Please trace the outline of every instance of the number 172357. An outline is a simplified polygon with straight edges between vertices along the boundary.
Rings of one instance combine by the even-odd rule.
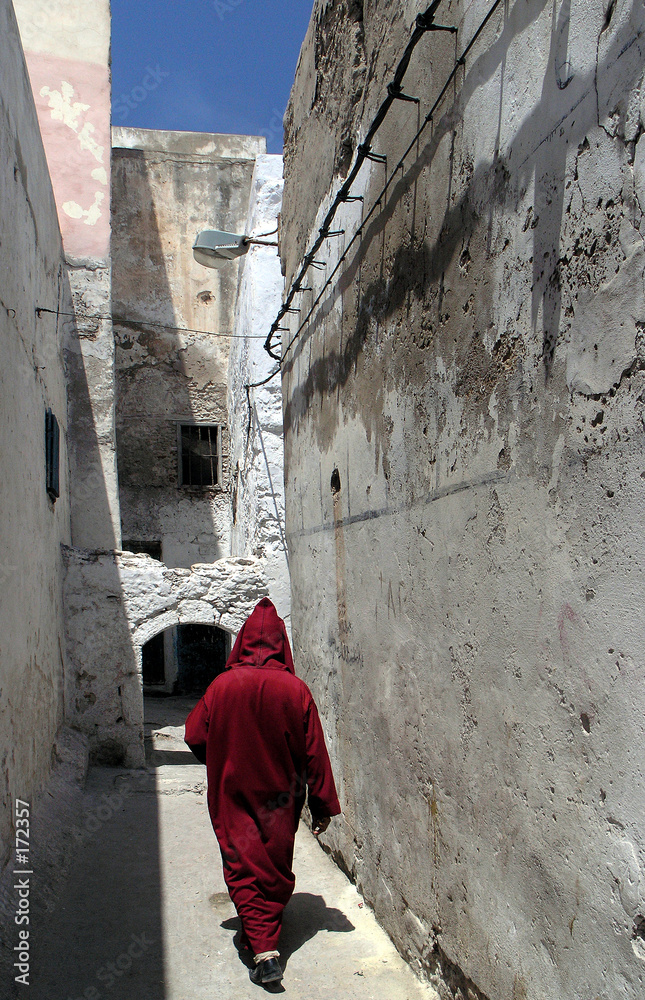
[[[15,806],[16,818],[16,848],[24,848],[29,846],[29,803],[17,799]]]

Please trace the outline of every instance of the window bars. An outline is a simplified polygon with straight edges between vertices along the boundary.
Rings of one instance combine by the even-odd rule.
[[[220,485],[222,481],[221,460],[221,425],[181,424],[179,428],[180,485],[202,487]]]

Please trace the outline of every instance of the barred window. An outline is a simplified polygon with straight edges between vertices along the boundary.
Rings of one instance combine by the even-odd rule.
[[[221,425],[196,425],[182,424],[179,429],[180,463],[180,485],[201,487],[221,484]]]

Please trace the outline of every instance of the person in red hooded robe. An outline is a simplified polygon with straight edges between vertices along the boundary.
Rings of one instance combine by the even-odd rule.
[[[252,981],[259,984],[281,980],[278,946],[283,910],[292,894],[296,880],[292,871],[294,839],[307,792],[316,835],[326,829],[331,817],[341,812],[318,711],[308,686],[296,676],[286,629],[270,599],[260,601],[240,631],[223,673],[217,676],[186,720],[185,742],[207,768],[207,800],[210,817],[221,850],[225,883],[242,923],[243,934],[256,960],[250,974]]]

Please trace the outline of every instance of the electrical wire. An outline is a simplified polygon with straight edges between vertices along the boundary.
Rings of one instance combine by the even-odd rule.
[[[376,114],[367,132],[364,140],[358,147],[355,161],[324,219],[318,235],[310,249],[305,255],[303,263],[273,324],[265,343],[265,349],[276,360],[282,360],[272,350],[272,340],[282,318],[291,304],[309,267],[313,261],[316,253],[329,234],[331,224],[339,207],[346,199],[353,183],[366,159],[374,158],[376,154],[372,153],[372,141],[385,119],[395,99],[411,100],[407,96],[402,94],[402,83],[414,49],[425,33],[430,30],[443,30],[440,26],[434,26],[434,18],[442,0],[434,0],[425,12],[417,16],[412,34],[390,84],[387,88],[387,95]]]
[[[346,258],[352,246],[360,236],[373,215],[387,193],[392,182],[403,167],[406,159],[427,127],[432,121],[435,113],[470,50],[497,8],[504,0],[494,0],[493,5],[475,33],[473,37],[456,63],[439,95],[392,172],[376,198],[372,207],[364,218],[344,250],[336,265],[326,281],[306,316],[285,349],[280,360],[282,365],[288,352],[307,324],[335,275]]]
[[[44,307],[36,307],[36,314],[46,313],[58,316],[66,316],[82,320],[95,320],[108,321],[126,326],[143,327],[151,327],[168,330],[179,333],[191,333],[226,339],[264,340],[264,336],[258,336],[242,334],[221,333],[163,324],[146,320],[138,320],[116,316],[96,314],[87,314],[83,315],[69,311],[55,310]]]
[[[278,365],[267,377],[260,381],[254,383],[250,383],[245,386],[246,389],[257,388],[263,386],[273,379],[279,373],[281,369],[281,365]],[[260,337],[255,339],[265,339]]]
[[[429,31],[457,32],[457,27],[436,25],[433,20],[443,0],[434,0],[425,12],[417,16],[412,34],[392,80],[387,88],[388,95],[382,103],[368,130],[365,139],[358,147],[356,159],[345,181],[339,190],[325,217],[316,239],[304,256],[302,266],[294,280],[265,341],[264,348],[278,363],[276,370],[262,382],[250,384],[248,389],[265,384],[281,370],[285,357],[306,326],[324,294],[351,249],[387,193],[395,177],[404,166],[405,161],[427,127],[432,122],[435,113],[460,68],[465,64],[466,57],[503,0],[494,0],[489,10],[460,56],[455,61],[453,68],[440,93],[370,209],[351,239],[296,332],[280,356],[272,350],[274,333],[287,329],[279,326],[286,313],[292,311],[290,306],[296,293],[302,290],[301,284],[309,267],[316,264],[315,255],[324,241],[332,235],[340,235],[342,231],[330,232],[330,226],[340,205],[351,200],[350,189],[365,159],[376,159],[386,163],[387,158],[372,152],[372,141],[396,99],[418,103],[418,99],[402,93],[402,84],[413,52],[420,39]]]
[[[279,226],[277,226],[269,232],[253,235],[245,236],[241,242],[245,245],[252,245],[276,247],[279,246],[278,242],[266,242],[264,241],[266,237],[276,234],[278,232]]]

